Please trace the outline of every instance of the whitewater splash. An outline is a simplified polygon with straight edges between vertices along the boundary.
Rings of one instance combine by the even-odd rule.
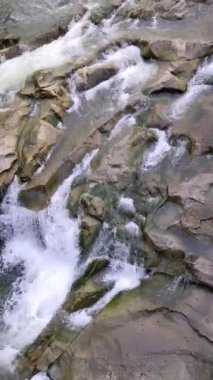
[[[135,288],[139,286],[142,280],[147,278],[146,272],[143,266],[138,266],[134,263],[130,263],[130,247],[124,243],[116,241],[113,251],[113,256],[112,253],[112,248],[113,238],[109,239],[108,230],[110,226],[104,225],[99,241],[91,254],[90,260],[96,258],[96,256],[93,257],[94,254],[98,254],[98,257],[108,257],[110,260],[110,265],[100,281],[107,286],[113,285],[112,289],[107,292],[103,297],[90,307],[71,313],[67,319],[67,325],[73,329],[80,330],[91,322],[95,316],[103,310],[105,306],[119,294],[124,291],[127,291]],[[99,244],[101,244],[102,250],[100,250]]]
[[[169,143],[167,133],[164,131],[152,128],[150,129],[155,135],[157,140],[156,142],[151,149],[146,152],[145,152],[143,164],[141,169],[143,170],[147,170],[157,166],[166,156],[171,149],[171,145]]]
[[[172,119],[176,119],[181,117],[193,104],[199,97],[203,93],[211,91],[213,82],[212,80],[213,74],[213,61],[206,60],[198,69],[196,73],[189,83],[188,87],[187,92],[175,101],[172,105],[169,111],[169,115]],[[207,82],[211,79],[211,83]]]
[[[0,367],[10,366],[17,355],[24,347],[32,343],[50,321],[65,299],[67,294],[70,289],[75,277],[75,271],[78,263],[80,251],[78,245],[79,226],[77,219],[71,219],[66,205],[71,185],[75,177],[87,170],[96,152],[86,156],[82,163],[76,167],[72,175],[62,184],[54,195],[48,208],[38,213],[26,209],[20,206],[17,199],[21,187],[16,180],[10,187],[2,205],[2,215],[0,215],[0,223],[6,219],[11,226],[12,232],[7,238],[2,254],[1,272],[19,265],[22,269],[20,275],[13,284],[12,294],[8,296],[3,309],[2,320],[3,330],[0,336]]]
[[[12,95],[21,89],[24,85],[27,79],[34,75],[37,71],[52,69],[68,64],[70,65],[70,71],[88,63],[94,59],[100,51],[103,51],[114,42],[122,40],[122,24],[118,23],[112,27],[113,21],[113,16],[107,20],[103,20],[100,25],[94,24],[91,20],[91,15],[97,5],[95,2],[89,9],[86,14],[82,17],[80,21],[74,21],[70,24],[68,32],[63,36],[32,51],[26,51],[20,56],[6,61],[0,64],[0,94],[6,94],[13,99]],[[125,54],[125,51],[117,53],[108,58],[107,64],[111,64],[121,68],[121,61],[125,63],[125,57],[120,54]],[[126,59],[129,61],[134,60],[134,58],[136,47],[126,48]],[[136,75],[140,77],[145,67],[140,64],[142,60],[138,53],[137,61],[138,65]],[[93,66],[98,68],[98,63]]]
[[[44,373],[40,373],[42,372],[39,373],[31,378],[31,380],[49,380],[49,377]]]
[[[155,134],[156,138],[156,142],[153,143],[150,148],[145,151],[141,168],[142,173],[158,166],[165,158],[169,156],[171,164],[175,166],[187,151],[187,143],[188,143],[187,139],[181,138],[177,139],[174,145],[169,140],[169,131],[160,130],[155,128],[149,128]]]
[[[104,234],[100,241],[101,246],[95,248],[87,262],[80,265],[79,259],[80,251],[78,245],[79,228],[77,219],[71,219],[66,206],[71,184],[76,177],[88,170],[91,161],[97,153],[97,150],[85,157],[82,163],[75,168],[73,173],[59,188],[54,195],[48,208],[37,213],[19,206],[18,197],[20,186],[16,179],[7,192],[2,205],[2,213],[0,217],[0,223],[8,223],[11,227],[7,236],[1,259],[1,272],[21,266],[21,272],[13,284],[11,293],[5,303],[1,321],[3,328],[0,337],[0,367],[13,369],[14,360],[25,347],[33,342],[51,320],[64,301],[74,281],[82,275],[82,271],[95,258],[98,252],[100,258],[103,252],[99,247],[108,246],[107,231],[108,226],[103,226]],[[130,256],[130,248],[124,244],[116,241],[116,248],[111,257],[111,245],[107,256],[110,261],[109,267],[102,279],[103,283],[114,286],[97,303],[89,308],[73,313],[68,318],[68,325],[74,329],[80,329],[88,324],[115,296],[123,291],[137,287],[146,276],[143,266],[138,266],[129,262]],[[34,379],[46,379],[45,374],[38,374]],[[135,235],[135,225],[133,231],[131,225],[127,227],[131,234]],[[107,239],[106,245],[103,239]]]

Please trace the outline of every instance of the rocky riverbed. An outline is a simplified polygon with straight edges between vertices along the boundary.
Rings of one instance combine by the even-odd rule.
[[[0,138],[0,178],[1,200],[0,229],[0,380],[7,380],[175,380],[213,380],[213,123],[213,1],[151,0],[44,1],[0,1]]]

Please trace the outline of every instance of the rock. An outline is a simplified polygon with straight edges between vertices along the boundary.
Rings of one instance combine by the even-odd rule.
[[[63,3],[58,0],[48,1],[44,3],[42,0],[38,0],[36,4],[32,1],[21,0],[16,3],[10,0],[1,0],[0,9],[1,16],[0,21],[0,29],[5,28],[14,31],[19,37],[25,41],[36,41],[39,37],[42,43],[45,37],[52,33],[55,33],[58,28],[67,26],[71,18],[80,15],[84,13],[83,5],[73,2],[71,7],[69,2],[67,1]]]
[[[89,307],[97,302],[107,291],[107,287],[97,283],[91,280],[88,280],[85,285],[81,286],[77,291],[73,292],[67,301],[64,305],[63,308],[67,313],[71,313],[76,311],[82,309]]]
[[[120,4],[121,6],[122,0],[109,0],[105,1],[105,0],[98,3],[99,6],[94,8],[92,11],[92,20],[94,23],[98,23],[102,21],[103,18],[107,18]]]
[[[169,186],[169,194],[171,198],[180,202],[184,206],[184,210],[181,217],[181,225],[192,234],[209,236],[209,238],[213,239],[212,226],[213,204],[213,194],[212,190],[213,176],[211,173],[202,173],[202,174],[195,176],[187,181],[183,182],[178,185],[172,184],[174,185]]]
[[[177,77],[169,71],[170,70],[165,67],[165,69],[163,65],[162,67],[158,72],[157,78],[152,81],[146,90],[149,94],[161,92],[162,91],[173,92],[177,91],[178,92],[185,92],[187,88],[187,84],[185,80]]]
[[[100,63],[98,67],[95,65],[88,66],[77,70],[77,82],[76,86],[79,91],[85,91],[95,86],[108,79],[117,73],[117,68],[113,66],[113,62],[109,65],[107,65],[107,61],[102,64]]]
[[[103,221],[105,213],[106,208],[106,204],[101,198],[97,197],[93,197],[89,194],[86,193],[82,195],[81,199],[81,203],[86,214],[91,216],[101,221]]]
[[[185,61],[187,60],[179,61],[172,62],[172,74],[185,79],[186,80],[190,80],[195,73],[198,68],[200,61],[199,59],[194,59],[196,60]]]
[[[97,235],[99,231],[101,226],[101,222],[98,220],[92,217],[88,216],[81,218],[81,227],[79,239],[80,239],[80,244],[83,249],[87,249],[92,243]]]
[[[80,287],[78,286],[84,285],[87,281],[89,279],[93,276],[97,274],[108,267],[109,263],[109,260],[104,258],[96,258],[98,259],[94,259],[88,266],[83,274],[79,279],[75,281],[72,287],[72,289],[77,289]]]
[[[180,59],[189,59],[189,60],[203,57],[212,53],[213,45],[212,40],[205,44],[201,41],[193,42],[181,40],[182,39],[170,40],[163,39],[161,40],[157,40],[149,43],[149,48],[154,57],[160,59],[164,61],[174,61]]]
[[[165,129],[170,125],[170,121],[167,115],[168,107],[169,106],[159,103],[161,104],[155,104],[149,109],[145,122],[148,128],[152,128]]]
[[[38,121],[40,122],[28,122],[29,125],[26,125],[24,131],[19,139],[19,143],[18,147],[19,151],[19,158],[20,174],[22,178],[26,179],[30,179],[36,171],[41,165],[45,160],[50,150],[55,144],[60,135],[60,131],[55,128],[49,123],[43,120]]]
[[[74,183],[73,185],[70,192],[67,204],[67,206],[72,216],[77,217],[78,213],[79,205],[81,196],[85,191],[85,187],[86,187],[85,183],[81,184],[77,184],[76,187]]]
[[[192,147],[192,153],[198,155],[211,151],[213,145],[212,126],[213,104],[213,97],[212,93],[204,93],[199,96],[195,101],[190,108],[190,112],[183,112],[180,119],[171,123],[172,133],[173,131],[174,136],[184,136],[188,137],[191,141]]]
[[[173,233],[162,230],[152,229],[146,229],[145,232],[146,236],[152,243],[154,247],[157,252],[161,253],[167,257],[172,258],[183,258],[185,254],[184,246],[178,237]]]
[[[176,290],[174,294],[168,292],[174,282],[166,280],[163,276],[156,276],[137,289],[119,297],[106,308],[96,319],[95,323],[90,325],[73,344],[71,344],[54,364],[58,374],[57,380],[61,379],[66,380],[70,379],[70,370],[75,380],[84,378],[96,380],[112,378],[125,380],[134,379],[172,380],[175,373],[180,373],[179,379],[190,380],[211,380],[213,365],[211,358],[213,352],[211,327],[212,323],[212,294],[203,290],[190,286],[186,291]]]
[[[131,128],[127,128],[110,140],[100,149],[96,158],[91,165],[91,168],[89,176],[89,180],[99,183],[113,183],[115,186],[121,179],[122,183],[126,179],[128,181],[136,170],[136,157],[141,154],[141,149],[144,144],[154,137],[150,136],[146,129],[141,128],[136,126]]]
[[[15,35],[12,33],[10,33],[3,29],[2,31],[0,28],[0,55],[1,61],[5,61],[6,59],[10,59],[20,54],[19,42],[19,38]]]
[[[205,258],[202,257],[200,257],[196,259],[191,263],[188,260],[187,265],[190,271],[198,282],[208,287],[213,288],[213,262]]]
[[[22,129],[25,123],[26,117],[29,111],[30,106],[29,102],[23,101],[17,98],[11,106],[7,108],[4,108],[0,114],[0,121],[1,125],[0,132],[0,147],[1,151],[0,162],[0,186],[2,191],[8,185],[9,185],[14,175],[18,168],[17,161],[18,161],[17,148],[18,139]]]
[[[111,85],[110,89],[104,87],[101,91],[102,95],[97,91],[94,97],[89,98],[89,102],[85,97],[83,100],[80,111],[74,109],[66,115],[64,123],[67,127],[43,171],[24,187],[21,192],[21,198],[27,207],[32,207],[31,202],[38,191],[38,197],[42,198],[44,202],[48,203],[49,199],[59,183],[69,174],[74,165],[80,162],[86,153],[100,146],[102,140],[102,136],[99,128],[110,120],[119,113],[119,106],[122,110],[123,106],[119,101],[119,97],[113,95],[115,88]],[[135,87],[131,89],[132,93],[128,98],[128,102],[135,103],[137,99],[141,98],[141,91]],[[120,173],[119,162],[123,160],[117,153],[113,164],[115,172]],[[141,141],[145,134],[143,130],[141,133]],[[43,207],[45,203],[41,203],[40,206]],[[132,141],[132,144],[137,143]]]

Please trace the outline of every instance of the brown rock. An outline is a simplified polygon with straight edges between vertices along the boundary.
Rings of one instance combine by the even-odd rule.
[[[213,288],[213,262],[205,258],[201,257],[199,257],[192,263],[188,262],[188,267],[189,269],[192,273],[196,280],[202,284],[211,288]]]
[[[99,231],[101,226],[101,222],[94,218],[89,216],[88,216],[81,218],[81,227],[79,239],[80,239],[80,244],[83,249],[87,249],[92,243],[97,235]]]
[[[206,42],[205,44],[200,41],[194,42],[186,41],[183,39],[167,40],[157,40],[150,42],[149,47],[151,51],[155,57],[164,61],[174,61],[180,59],[194,59],[198,58],[203,57],[210,54],[213,50],[213,41]]]
[[[110,378],[127,380],[132,379],[173,380],[176,372],[178,380],[210,380],[213,367],[211,357],[213,352],[212,343],[212,294],[194,287],[189,287],[181,297],[173,298],[171,292],[169,297],[167,292],[174,282],[167,283],[162,280],[162,276],[157,276],[143,285],[138,289],[120,297],[103,311],[96,319],[95,323],[90,325],[81,335],[78,340],[68,347],[51,368],[50,375],[58,373],[57,379],[69,380],[70,370],[74,379],[79,380],[83,378],[94,380],[106,380]]]
[[[27,123],[30,125],[26,125],[24,130],[19,141],[19,157],[20,173],[22,177],[27,178],[31,178],[35,172],[41,165],[44,161],[48,153],[52,147],[55,143],[61,132],[55,128],[49,123],[43,120],[36,122],[29,120]]]
[[[213,144],[212,123],[213,111],[213,96],[211,93],[205,94],[205,93],[200,95],[190,108],[190,112],[186,112],[182,114],[180,119],[171,123],[172,131],[175,136],[187,136],[191,140],[192,144],[192,153],[198,155],[209,152],[212,148]]]
[[[103,221],[106,209],[106,205],[104,201],[100,198],[98,197],[94,197],[89,194],[83,194],[83,196],[81,198],[81,203],[85,212],[89,215],[101,221]]]

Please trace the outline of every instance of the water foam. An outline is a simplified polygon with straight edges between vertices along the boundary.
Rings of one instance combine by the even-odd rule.
[[[132,221],[128,223],[125,226],[126,231],[132,236],[134,237],[138,237],[140,233],[140,229],[138,225]]]
[[[167,133],[164,131],[152,128],[151,130],[153,131],[157,138],[157,142],[153,145],[152,149],[147,151],[144,156],[144,161],[142,166],[142,170],[148,170],[152,168],[157,166],[166,156],[171,149],[171,145],[169,143]]]
[[[56,68],[67,63],[72,63],[84,56],[84,60],[88,52],[87,42],[93,35],[94,41],[97,41],[99,33],[97,27],[88,20],[88,13],[79,21],[71,24],[70,29],[65,35],[52,42],[32,51],[28,51],[22,54],[21,56],[8,60],[0,65],[0,94],[11,91],[17,91],[24,85],[26,80],[38,71],[49,69]]]
[[[130,213],[134,215],[136,211],[134,204],[134,202],[132,198],[130,198],[122,196],[119,200],[118,207],[119,210],[125,212]]]
[[[32,380],[49,380],[49,378],[45,373],[41,372],[37,374],[30,379]]]
[[[13,233],[6,242],[2,255],[3,269],[11,268],[18,264],[23,267],[22,275],[13,283],[12,293],[8,298],[5,304],[2,319],[4,328],[0,336],[0,366],[8,366],[25,346],[33,342],[39,334],[50,321],[65,299],[75,277],[75,272],[79,258],[78,238],[79,230],[77,219],[71,219],[66,206],[71,184],[76,176],[88,169],[90,163],[96,152],[86,156],[82,163],[76,167],[72,175],[62,184],[54,195],[48,208],[38,213],[28,210],[20,206],[17,200],[20,186],[16,180],[10,188],[3,202],[2,208],[3,214],[8,216],[13,228]]]
[[[156,74],[157,66],[153,64],[148,64],[143,61],[141,56],[139,63],[135,63],[135,60],[129,62],[127,68],[122,66],[118,73],[108,80],[102,82],[98,85],[90,89],[85,92],[85,96],[87,101],[92,101],[97,95],[99,93],[103,92],[103,90],[111,91],[112,101],[116,102],[118,111],[124,109],[127,105],[136,100],[140,99],[142,95],[142,91],[149,80],[152,76]]]
[[[79,330],[89,324],[96,315],[102,311],[107,304],[111,301],[119,294],[124,291],[131,290],[139,286],[142,279],[146,278],[145,272],[143,267],[137,267],[136,265],[128,263],[124,258],[122,259],[112,259],[110,265],[109,269],[103,278],[104,283],[108,284],[114,283],[113,288],[108,292],[96,303],[92,306],[88,308],[80,310],[70,314],[68,318],[68,325],[73,329]]]
[[[180,118],[193,104],[199,97],[202,94],[211,90],[212,86],[208,85],[208,80],[212,80],[213,85],[213,62],[205,61],[198,69],[196,73],[189,83],[188,88],[186,93],[179,98],[173,103],[169,112],[169,116],[174,119]]]

